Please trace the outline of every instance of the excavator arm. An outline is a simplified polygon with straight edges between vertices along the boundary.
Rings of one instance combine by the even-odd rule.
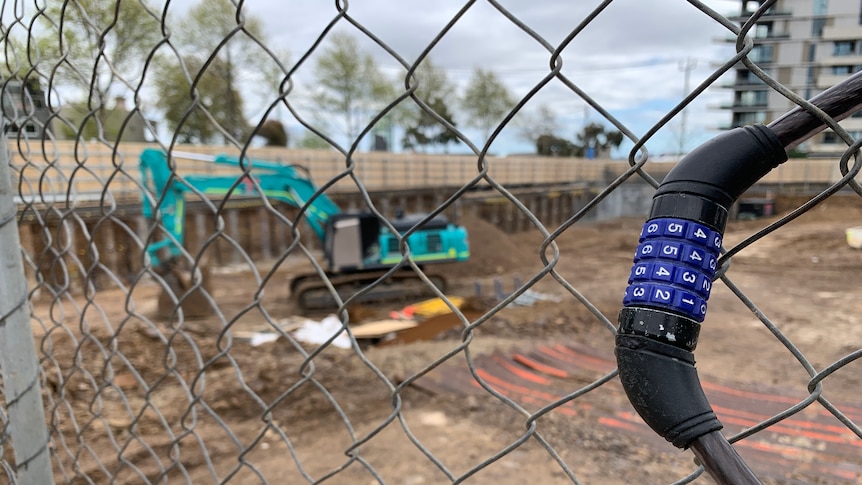
[[[143,213],[150,220],[159,220],[167,236],[148,245],[147,252],[155,266],[180,255],[185,233],[185,197],[188,192],[196,192],[208,197],[222,198],[228,195],[253,197],[262,195],[270,199],[280,201],[292,206],[305,209],[304,217],[320,240],[325,241],[327,219],[341,212],[338,206],[322,192],[320,194],[303,167],[256,160],[247,162],[251,165],[250,175],[177,175],[164,152],[154,149],[145,149],[140,156],[141,174],[144,186],[152,197],[152,203],[144,199]],[[240,167],[240,159],[224,155],[212,156],[174,152],[173,158],[183,158],[236,167]]]

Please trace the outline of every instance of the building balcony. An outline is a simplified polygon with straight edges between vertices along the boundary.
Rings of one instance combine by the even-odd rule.
[[[791,38],[791,35],[788,33],[783,32],[779,33],[770,33],[766,35],[762,35],[754,36],[753,39],[755,44],[770,43],[783,41]],[[731,43],[735,44],[737,40],[737,36],[728,36],[720,40],[726,43]]]
[[[734,112],[745,112],[762,111],[766,109],[768,105],[766,103],[758,104],[745,104],[736,102],[734,103],[723,103],[716,105],[711,106],[710,109],[732,110]]]
[[[826,41],[849,40],[862,39],[862,26],[842,26],[838,27],[832,26],[828,26],[824,27],[823,32],[822,39]]]
[[[734,80],[725,82],[717,85],[716,87],[730,89],[755,90],[765,90],[770,89],[763,81],[758,78],[755,80]]]
[[[792,17],[793,13],[789,10],[778,10],[774,8],[770,9],[759,18],[764,19],[779,19]],[[733,12],[725,15],[729,20],[741,23],[747,21],[756,11],[744,11],[742,12]]]
[[[844,119],[839,123],[843,128],[849,132],[862,132],[862,117],[857,117],[853,116]]]
[[[825,89],[833,86],[844,80],[845,80],[851,76],[851,74],[820,74],[816,80],[816,87],[821,89]]]
[[[825,66],[848,65],[862,65],[862,55],[858,54],[853,54],[849,55],[842,55],[836,56],[834,55],[822,58],[817,61],[817,64]]]
[[[758,66],[762,68],[766,68],[774,62],[774,57],[767,57],[753,56],[749,53],[749,59]],[[734,66],[739,67],[744,67],[744,62],[741,60]]]

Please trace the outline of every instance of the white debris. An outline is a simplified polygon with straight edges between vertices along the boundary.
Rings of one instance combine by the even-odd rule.
[[[272,332],[259,332],[252,335],[250,341],[250,345],[254,347],[273,342],[277,341],[280,336],[279,334]]]
[[[516,298],[511,304],[515,306],[531,306],[539,301],[545,301],[560,302],[561,300],[559,297],[552,295],[540,293],[532,290],[527,290]]]
[[[346,349],[351,347],[350,339],[346,331],[343,331],[343,325],[336,315],[329,315],[319,322],[311,320],[304,320],[301,325],[294,333],[294,337],[300,341],[311,344],[324,344],[337,334],[339,335],[332,341],[331,345],[341,348]]]

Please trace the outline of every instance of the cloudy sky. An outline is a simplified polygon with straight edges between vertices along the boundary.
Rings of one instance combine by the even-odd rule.
[[[683,0],[618,0],[611,3],[562,51],[563,73],[640,137],[682,98],[685,85],[684,62],[691,62],[690,85],[692,89],[733,53],[732,44],[715,42],[731,34],[722,26]],[[487,2],[475,2],[431,51],[432,61],[446,71],[452,81],[463,86],[476,67],[495,71],[519,100],[548,75],[550,56],[547,50]],[[376,35],[408,62],[413,61],[463,8],[463,1],[389,0],[352,0],[347,4],[350,17]],[[306,52],[337,14],[334,1],[314,1],[248,0],[245,5],[249,14],[262,16],[271,45],[289,48],[294,60]],[[553,46],[558,46],[600,3],[595,1],[547,0],[504,0],[499,3]],[[561,136],[572,138],[586,117],[591,121],[602,121],[594,110],[586,110],[584,101],[557,79],[546,86],[526,105],[528,110],[547,103],[559,116]],[[687,150],[716,133],[711,130],[729,122],[729,113],[711,108],[731,98],[728,90],[711,89],[687,110],[685,137]],[[405,72],[393,57],[363,37],[357,27],[342,19],[333,30],[348,32],[363,40],[361,46],[376,58],[380,66],[394,77]],[[647,146],[653,154],[676,152],[680,143],[681,123],[679,117]],[[492,151],[499,153],[514,153],[533,149],[512,130],[504,130]],[[739,1],[711,1],[706,3],[720,14],[739,10]],[[482,144],[477,133],[467,132],[478,146]]]
[[[685,85],[684,62],[691,62],[690,85],[692,90],[733,54],[732,44],[716,42],[731,35],[729,31],[684,0],[618,0],[611,3],[562,51],[563,73],[639,137],[682,99]],[[475,67],[496,72],[517,99],[521,99],[549,73],[550,53],[488,2],[476,1],[432,50],[430,57],[459,86],[465,85]],[[343,0],[350,18],[377,36],[407,62],[413,62],[465,5],[463,0]],[[337,15],[336,1],[246,0],[243,11],[264,20],[268,46],[288,50],[294,63],[311,48],[321,33]],[[555,48],[601,3],[595,0],[500,0],[500,4]],[[572,138],[585,121],[602,121],[601,117],[560,81],[554,79],[527,104],[527,112],[545,103],[557,113],[561,125],[560,136]],[[687,109],[686,150],[715,134],[715,128],[729,123],[730,113],[713,108],[730,100],[730,91],[712,88]],[[405,73],[398,61],[363,35],[356,26],[341,18],[332,31],[351,33],[394,81]],[[647,145],[652,155],[678,151],[681,128],[680,116]],[[501,154],[533,151],[514,128],[504,130],[490,151]],[[296,77],[296,100],[309,93],[314,53]],[[707,5],[724,15],[739,10],[738,1],[706,1]],[[483,145],[480,134],[464,129],[478,147]],[[171,4],[172,9],[192,2],[183,0]],[[628,148],[616,155],[627,156]]]

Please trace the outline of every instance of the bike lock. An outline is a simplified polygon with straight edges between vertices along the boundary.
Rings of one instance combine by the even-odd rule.
[[[615,349],[621,382],[633,407],[653,430],[679,448],[689,448],[695,440],[722,428],[701,387],[696,370],[693,352],[697,344],[700,326],[704,319],[730,207],[743,193],[768,172],[787,160],[786,150],[823,129],[825,124],[820,118],[799,106],[766,126],[758,125],[737,128],[719,135],[688,154],[671,170],[656,191],[649,216],[641,232],[619,317]],[[862,73],[858,73],[817,96],[810,102],[838,121],[862,107]]]
[[[660,435],[678,447],[686,448],[696,437],[722,428],[702,391],[694,365],[693,352],[696,346],[701,323],[704,319],[729,210],[738,197],[766,173],[787,159],[784,148],[773,132],[761,124],[732,130],[715,138],[688,154],[667,176],[656,192],[649,217],[641,232],[619,319],[616,352],[621,381],[630,401],[647,424]]]

